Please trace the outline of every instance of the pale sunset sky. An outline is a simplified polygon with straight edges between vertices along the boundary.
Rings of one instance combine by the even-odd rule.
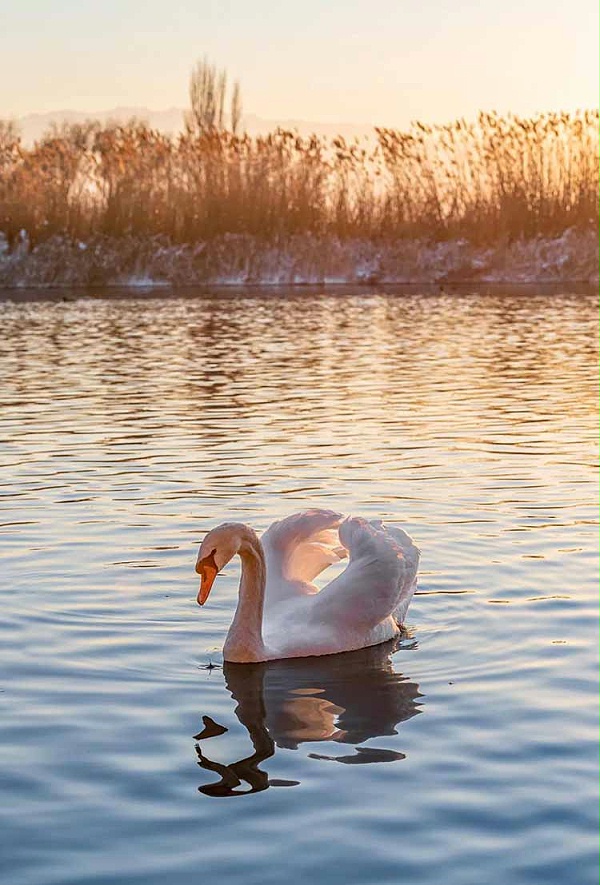
[[[596,0],[445,0],[238,0],[26,0],[22,3],[0,0],[0,117],[18,117],[31,113],[69,109],[96,112],[123,105],[152,108],[186,107],[189,72],[196,58],[206,55],[241,81],[244,111],[271,119],[293,118],[315,121],[402,125],[413,119],[440,121],[474,115],[479,108],[520,113],[598,106],[598,6]]]

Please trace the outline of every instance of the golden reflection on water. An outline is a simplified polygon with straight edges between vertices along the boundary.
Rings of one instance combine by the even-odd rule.
[[[207,295],[200,297],[106,298],[0,304],[0,359],[5,382],[0,391],[4,444],[0,463],[13,472],[7,487],[22,489],[35,478],[65,492],[64,502],[89,504],[93,520],[99,502],[138,524],[179,513],[182,501],[203,529],[224,509],[249,514],[258,528],[308,502],[434,525],[494,524],[504,515],[504,531],[522,532],[568,517],[574,502],[581,500],[578,472],[588,470],[597,409],[596,359],[598,350],[595,297],[524,293],[491,295]],[[130,561],[125,550],[112,564]],[[166,533],[158,547],[176,540]]]
[[[252,516],[256,529],[308,502],[433,525],[491,523],[504,513],[506,531],[520,532],[568,516],[573,502],[580,500],[577,473],[588,468],[597,411],[596,356],[597,352],[596,297],[534,295],[315,295],[306,294],[117,299],[0,303],[2,372],[5,382],[0,392],[4,440],[0,463],[13,472],[8,488],[21,488],[35,477],[67,492],[64,501],[115,506],[123,519],[141,524],[153,517],[175,515],[183,498],[202,529],[225,508]],[[132,559],[124,554],[113,558],[114,564]]]
[[[79,393],[78,410],[93,405],[99,428],[115,407],[115,393],[136,393],[132,401],[118,401],[117,421],[137,420],[138,441],[145,440],[144,421],[151,421],[153,430],[163,407],[186,405],[186,429],[196,430],[201,448],[224,439],[233,420],[250,439],[261,430],[272,445],[301,431],[308,443],[366,448],[380,429],[400,420],[409,439],[423,416],[434,423],[447,422],[449,435],[459,428],[467,406],[477,404],[477,434],[459,435],[456,440],[482,444],[507,419],[519,436],[532,416],[537,420],[556,418],[555,408],[569,393],[570,417],[595,408],[594,379],[572,373],[597,353],[594,299],[573,296],[553,322],[553,298],[518,296],[511,298],[441,296],[287,297],[228,297],[168,300],[84,302],[23,305],[2,304],[5,370],[9,372],[8,399],[19,392],[30,396],[36,390],[72,400]],[[564,360],[568,358],[570,376],[556,384]],[[550,397],[538,397],[539,387],[549,383]],[[528,415],[528,405],[536,403],[535,416]],[[427,384],[416,383],[425,371]],[[360,428],[346,422],[360,418]]]

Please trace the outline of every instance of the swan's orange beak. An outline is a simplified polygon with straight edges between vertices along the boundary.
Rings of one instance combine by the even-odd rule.
[[[208,556],[204,557],[196,563],[196,571],[201,577],[200,588],[197,597],[197,601],[200,606],[204,605],[210,593],[213,583],[218,572],[218,569],[214,559],[214,552]]]

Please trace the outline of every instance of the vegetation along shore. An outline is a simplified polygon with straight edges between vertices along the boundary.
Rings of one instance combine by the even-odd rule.
[[[371,139],[304,137],[281,128],[266,137],[240,134],[239,92],[226,128],[224,114],[213,116],[207,125],[191,116],[185,131],[173,137],[134,120],[126,124],[89,123],[54,127],[30,147],[23,144],[14,125],[0,122],[0,286],[99,285],[164,282],[176,285],[491,280],[596,280],[598,276],[598,110],[542,114],[528,119],[482,112],[475,121],[458,120],[443,126],[414,123],[407,131],[375,128]]]

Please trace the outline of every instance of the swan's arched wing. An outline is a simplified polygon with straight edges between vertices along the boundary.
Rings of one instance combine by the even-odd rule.
[[[347,549],[340,544],[338,528],[343,519],[342,515],[332,510],[312,509],[291,516],[272,524],[261,538],[267,564],[267,588],[266,595],[269,602],[298,595],[317,592],[311,582],[328,566],[346,557]]]
[[[400,529],[390,531],[380,523],[372,523],[360,518],[351,518],[344,521],[339,527],[339,539],[349,552],[349,563],[344,572],[323,588],[311,602],[311,619],[315,625],[336,625],[336,630],[349,632],[371,630],[391,615],[401,611],[403,617],[413,592],[418,561],[418,551],[407,534]]]

